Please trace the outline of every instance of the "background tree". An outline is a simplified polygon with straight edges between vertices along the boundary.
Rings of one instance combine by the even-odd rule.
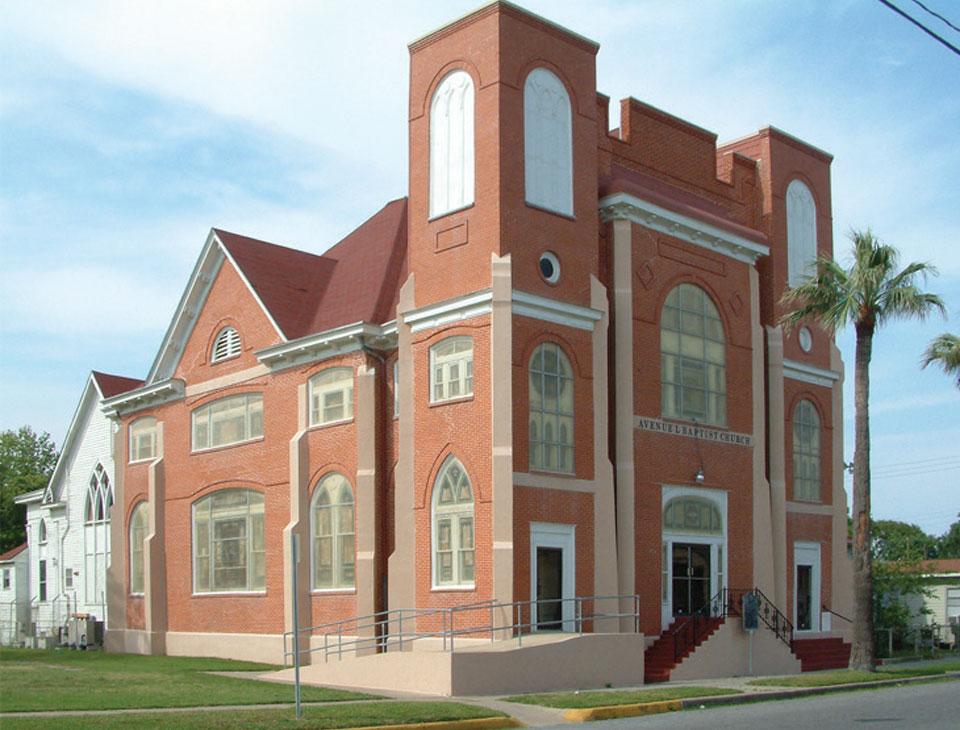
[[[938,557],[943,559],[960,558],[960,513],[957,514],[958,518],[938,540]]]
[[[27,425],[15,431],[7,430],[0,433],[0,554],[22,543],[25,538],[25,506],[14,504],[14,498],[20,494],[46,487],[57,460],[57,450],[48,433],[38,435]]]
[[[929,588],[924,576],[923,562],[916,556],[894,561],[885,561],[879,560],[873,564],[874,592],[873,613],[874,625],[879,631],[892,630],[893,649],[903,648],[908,645],[911,633],[921,617],[933,613],[926,607],[924,598],[933,597],[933,591]]]
[[[782,302],[789,309],[781,320],[789,328],[811,318],[833,334],[851,323],[856,331],[855,378],[855,447],[853,467],[853,505],[854,543],[853,547],[854,599],[853,639],[850,667],[874,672],[873,598],[870,505],[869,371],[875,330],[891,318],[925,318],[933,309],[945,313],[944,305],[937,295],[922,292],[918,286],[919,280],[937,272],[930,264],[913,262],[899,271],[899,253],[894,247],[883,244],[868,231],[851,231],[852,263],[845,269],[827,256],[817,259],[813,276],[786,292]]]
[[[956,385],[960,389],[960,336],[944,333],[932,341],[925,352],[922,361],[922,367],[926,367],[932,363],[937,363],[950,377],[957,376]]]

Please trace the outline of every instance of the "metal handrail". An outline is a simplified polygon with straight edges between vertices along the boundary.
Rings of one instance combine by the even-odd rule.
[[[301,655],[322,651],[325,663],[332,655],[339,659],[346,653],[367,649],[383,652],[393,646],[402,650],[405,645],[424,638],[441,638],[443,650],[453,652],[455,637],[489,633],[491,643],[498,635],[507,633],[522,646],[523,634],[534,630],[546,622],[540,619],[533,621],[533,607],[549,604],[573,603],[573,618],[560,618],[560,625],[573,624],[576,633],[583,634],[585,623],[616,619],[632,619],[634,633],[639,633],[639,594],[625,594],[540,600],[535,599],[502,603],[493,599],[452,607],[428,609],[392,609],[299,629],[300,635],[323,635],[323,645],[299,651]],[[594,605],[599,601],[617,601],[618,605],[625,600],[632,601],[632,610],[600,613],[591,610],[584,612],[584,603]],[[404,630],[404,623],[414,619],[413,627],[421,619],[440,614],[440,630],[426,631]],[[489,611],[489,622],[463,624],[463,613]],[[284,632],[284,667],[293,655],[293,649],[289,648],[294,632]],[[511,616],[513,620],[497,624],[497,612]],[[523,608],[527,608],[527,621],[523,620]],[[345,629],[355,633],[344,636]],[[360,636],[365,632],[372,635]]]
[[[852,623],[852,620],[834,611],[828,607],[824,604],[822,604],[822,610],[835,616],[849,623]]]

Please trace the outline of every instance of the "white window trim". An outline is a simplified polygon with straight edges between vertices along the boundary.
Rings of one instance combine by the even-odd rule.
[[[143,416],[130,423],[129,429],[129,444],[130,456],[129,463],[137,463],[143,461],[149,461],[157,458],[157,419],[152,416]],[[137,432],[138,426],[141,431],[146,431],[146,423],[151,423],[150,429],[151,441],[151,452],[149,456],[140,456],[138,452],[139,450],[135,448],[136,438],[144,434]]]
[[[242,351],[242,347],[239,332],[232,326],[227,325],[218,332],[211,350],[210,362],[212,364],[239,357]]]
[[[308,380],[308,403],[309,427],[323,426],[351,421],[354,417],[354,398],[355,386],[353,369],[348,366],[337,366],[321,370]],[[344,411],[344,417],[324,421],[322,417],[325,406],[321,404],[317,411],[318,417],[314,419],[314,396],[322,397],[335,392],[342,392],[343,397],[342,404]],[[324,375],[333,373],[349,374],[349,377],[321,385],[320,380]]]
[[[560,381],[567,379],[573,392],[571,396],[572,403],[571,414],[566,414],[559,411],[560,403],[558,386],[557,411],[547,411],[544,402],[537,411],[531,407],[528,393],[528,401],[527,437],[528,441],[528,467],[530,471],[561,475],[576,475],[576,391],[576,379],[572,361],[562,346],[557,341],[547,340],[535,348],[527,364],[528,388],[531,373],[535,372],[544,378],[556,378]],[[530,416],[536,412],[542,416],[552,415],[558,418],[568,418],[570,422],[569,444],[560,441],[559,424],[553,441],[547,442],[544,437],[543,418],[540,419],[541,426],[537,442],[530,438]],[[559,356],[564,357],[571,373],[568,378],[560,373],[548,373],[543,370],[533,371],[532,366],[535,356],[548,344],[556,347]],[[543,447],[551,444],[558,450],[557,455],[558,469],[550,469],[545,464]],[[569,448],[570,458],[570,467],[567,471],[559,469],[559,453],[560,448]],[[535,446],[541,450],[540,466],[532,466],[532,456]],[[546,398],[541,394],[542,400]]]
[[[356,495],[352,486],[345,476],[338,472],[329,472],[318,482],[310,503],[310,559],[311,579],[310,583],[312,592],[347,592],[356,591]],[[316,518],[319,498],[322,491],[326,489],[332,500],[333,496],[328,483],[338,476],[343,482],[337,489],[342,489],[344,484],[350,493],[351,500],[349,504],[353,511],[353,522],[354,558],[353,562],[354,576],[352,585],[341,584],[325,587],[317,587],[317,566],[315,560],[316,553],[314,546],[318,538]],[[346,503],[342,502],[332,503],[325,507],[331,510],[333,517],[331,521],[333,528],[329,536],[332,540],[331,558],[334,582],[337,583],[339,569],[342,563],[341,556],[340,538],[346,535],[339,530],[339,511]]]
[[[431,99],[429,113],[429,216],[431,220],[467,207],[473,204],[475,199],[475,91],[472,77],[463,68],[453,70],[445,76],[437,86]],[[459,115],[450,115],[450,110],[456,106],[458,99],[462,109]],[[450,121],[460,126],[455,137],[451,135]],[[459,150],[453,144],[459,139]],[[445,105],[446,117],[441,116]]]
[[[476,493],[473,483],[462,462],[451,454],[445,460],[434,481],[431,496],[431,591],[472,590],[476,588],[476,553],[477,549],[476,532]],[[460,580],[459,552],[460,548],[459,519],[455,520],[456,529],[451,529],[451,551],[454,555],[453,568],[455,582],[444,584],[439,582],[438,533],[437,529],[439,488],[441,479],[454,462],[458,464],[466,477],[470,486],[472,500],[468,509],[457,505],[438,514],[459,518],[469,512],[472,521],[474,562],[474,580],[468,582]]]
[[[474,356],[473,337],[469,335],[459,335],[446,338],[430,347],[430,403],[439,403],[473,397],[473,388],[474,374],[473,370]],[[459,375],[456,381],[463,391],[455,395],[448,395],[450,384],[454,382],[449,376],[449,368],[457,364]],[[447,355],[439,355],[438,351],[447,345],[455,348],[465,342],[469,342],[469,350],[463,350]],[[445,379],[441,384],[446,394],[438,398],[436,392],[437,387],[436,374],[438,367],[443,369]],[[469,391],[467,384],[469,380]]]
[[[265,495],[260,491],[243,488],[228,488],[226,489],[213,491],[194,501],[191,507],[190,517],[191,521],[191,551],[192,595],[197,596],[219,595],[266,594],[266,575],[264,588],[251,588],[253,566],[252,555],[253,533],[251,528],[250,494],[258,495],[264,502],[263,530],[265,572],[266,574],[266,558],[269,551],[266,548],[266,512]],[[212,586],[207,590],[197,590],[197,556],[196,513],[198,505],[212,500],[215,496],[224,491],[241,491],[248,492],[245,517],[247,526],[246,535],[246,576],[247,588],[226,590],[217,590],[213,588],[215,567],[214,562],[214,520],[211,514],[212,506],[207,508],[208,534],[209,585]]]
[[[263,401],[261,392],[251,392],[231,395],[207,402],[191,411],[191,453],[204,452],[259,440],[263,438]],[[239,399],[244,398],[244,437],[236,441],[218,444],[211,444],[201,447],[196,447],[196,433],[197,415],[203,411],[207,416],[207,439],[209,444],[213,435],[210,420],[210,412],[213,405],[231,399]],[[252,397],[259,397],[261,404],[261,433],[251,436],[250,403]]]
[[[561,610],[562,630],[569,633],[575,631],[574,618],[574,603],[576,580],[576,546],[575,535],[576,525],[572,524],[531,522],[529,527],[530,531],[530,575],[531,623],[533,631],[537,631],[538,618],[537,611],[537,547],[562,549]]]
[[[823,434],[822,423],[819,412],[814,403],[808,398],[803,398],[795,405],[791,424],[793,473],[792,477],[793,491],[793,501],[817,504],[823,503],[823,455],[822,442]],[[798,451],[797,438],[798,418],[801,406],[807,402],[816,421],[815,430],[817,448],[816,453]],[[798,456],[805,457],[816,457],[817,467],[817,476],[815,480],[815,495],[802,494],[800,489],[801,481],[798,477],[797,472]],[[815,424],[801,424],[799,426],[811,427]]]
[[[141,500],[134,508],[130,518],[129,529],[129,552],[130,558],[129,563],[129,579],[130,595],[135,596],[141,596],[145,594],[146,580],[146,560],[144,544],[149,531],[149,526],[148,501]],[[142,563],[141,568],[143,585],[142,589],[138,591],[133,589],[134,564],[136,552],[134,549],[134,521],[140,513],[141,509],[144,510],[144,516],[145,522],[143,528],[143,540],[142,538],[139,552]]]

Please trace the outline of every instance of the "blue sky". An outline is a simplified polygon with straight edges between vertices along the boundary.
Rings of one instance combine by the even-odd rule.
[[[320,253],[406,188],[407,43],[477,6],[476,0],[369,2],[75,0],[68,3],[37,0],[0,6],[0,429],[28,424],[61,442],[90,369],[144,378],[210,227],[217,227]],[[902,519],[941,534],[960,512],[960,392],[944,374],[917,365],[926,343],[942,331],[960,332],[960,58],[874,0],[774,3],[763,0],[526,1],[525,7],[600,43],[597,87],[614,100],[631,95],[732,140],[770,124],[832,153],[834,241],[837,257],[844,260],[849,229],[870,227],[908,260],[931,261],[942,273],[928,285],[946,299],[951,320],[888,325],[876,339],[872,372],[873,508],[875,518]],[[838,339],[851,375],[846,390],[846,460],[852,460],[852,331]],[[958,46],[960,35],[909,0],[895,2]],[[960,26],[960,6],[947,0],[925,1]]]

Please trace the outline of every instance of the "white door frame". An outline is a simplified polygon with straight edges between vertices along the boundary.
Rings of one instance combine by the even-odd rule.
[[[564,599],[561,605],[562,628],[564,632],[575,632],[574,611],[574,604],[572,600],[575,596],[575,525],[566,524],[531,522],[530,527],[530,592],[531,604],[530,619],[534,632],[538,623],[537,614],[537,548],[542,547],[561,549],[562,556],[561,598]]]
[[[821,608],[822,604],[821,581],[821,547],[820,542],[794,541],[794,572],[793,621],[796,631],[803,633],[820,631]],[[810,629],[801,630],[797,628],[798,620],[798,572],[797,568],[802,565],[811,566],[811,604],[810,608],[811,624]]]

